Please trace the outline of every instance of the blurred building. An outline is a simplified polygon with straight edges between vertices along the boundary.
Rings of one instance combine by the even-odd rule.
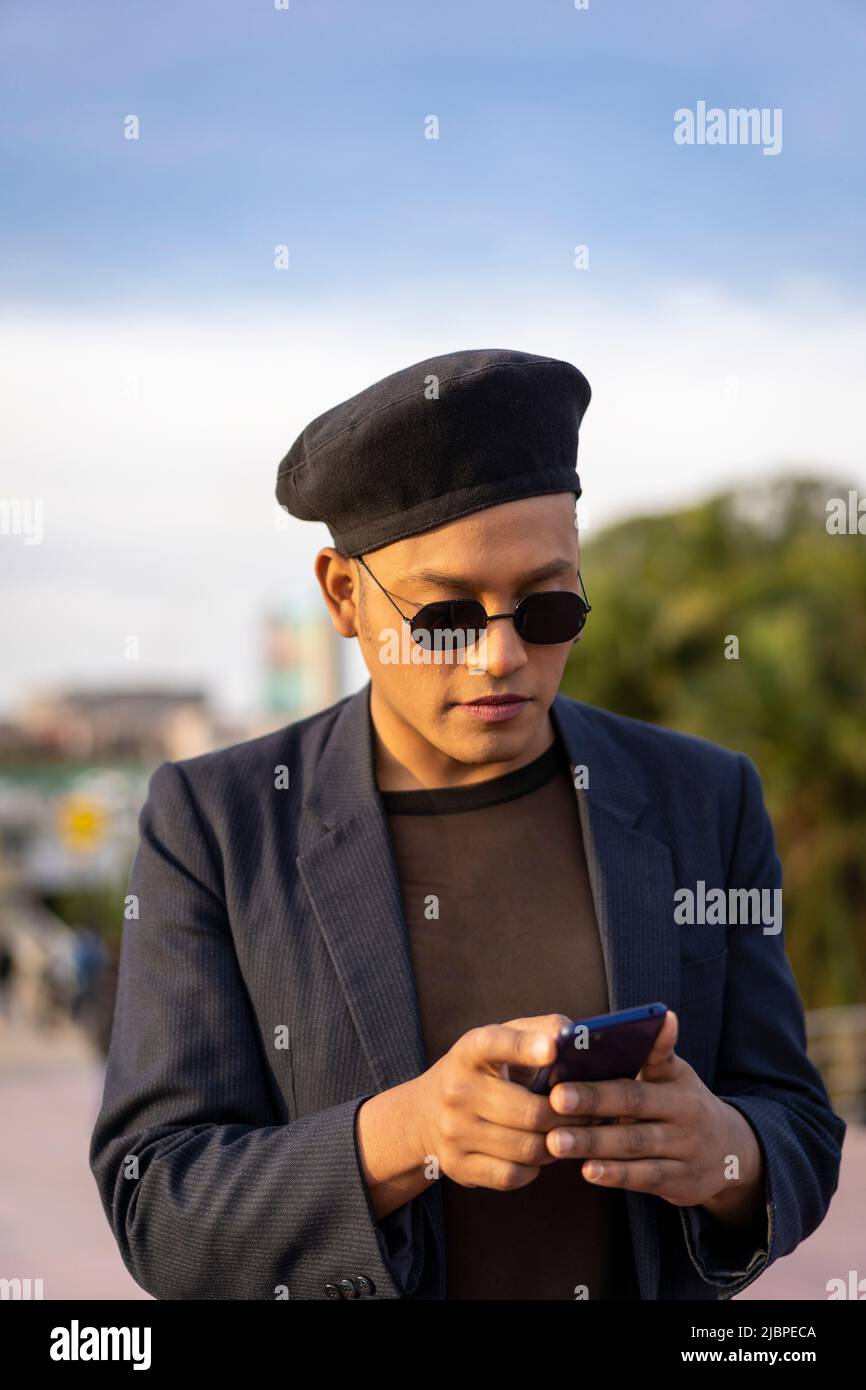
[[[149,763],[192,756],[213,747],[213,727],[205,694],[201,689],[133,688],[74,690],[32,698],[21,714],[20,729],[31,752],[75,761],[112,761]]]
[[[305,604],[266,615],[264,626],[264,680],[263,703],[266,720],[273,724],[289,723],[325,708],[341,698],[341,640],[325,612]]]
[[[151,773],[160,763],[188,758],[240,741],[314,713],[341,698],[340,641],[325,613],[306,602],[265,616],[261,649],[261,697],[258,710],[242,721],[228,722],[215,716],[204,688],[163,686],[76,687],[31,696],[16,719],[0,721],[0,897],[27,890],[43,898],[63,891],[119,884],[125,876],[137,839],[137,819]]]
[[[0,725],[0,895],[27,890],[38,896],[90,886],[117,884],[125,875],[137,838],[137,818],[151,772],[163,761],[187,758],[245,736],[244,729],[219,724],[212,716],[204,691],[196,688],[131,687],[96,689],[75,689],[31,696],[16,721]]]

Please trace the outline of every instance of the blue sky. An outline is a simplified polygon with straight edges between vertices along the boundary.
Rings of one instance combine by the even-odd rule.
[[[277,463],[309,419],[389,372],[436,353],[477,346],[513,347],[573,360],[590,378],[594,397],[581,432],[582,532],[636,511],[665,509],[719,488],[802,467],[866,487],[866,429],[861,401],[866,332],[864,169],[866,6],[858,0],[663,0],[590,0],[586,12],[563,0],[420,4],[294,0],[286,13],[267,0],[4,2],[0,10],[0,155],[3,184],[0,271],[1,496],[44,502],[44,543],[0,536],[0,567],[17,600],[0,612],[0,711],[49,684],[203,679],[226,707],[250,709],[258,693],[258,621],[267,607],[316,597],[310,570],[324,528],[283,520],[272,497]],[[673,139],[675,110],[708,106],[782,109],[782,153],[769,158],[756,146],[678,146]],[[141,665],[133,671],[120,657],[127,634],[141,636]],[[589,270],[574,269],[573,247],[589,246]],[[289,270],[274,269],[274,246],[289,246]],[[123,139],[126,116],[139,118],[140,139]],[[424,119],[439,118],[439,140],[424,139]]]
[[[1,286],[7,298],[45,303],[192,302],[258,297],[287,307],[346,289],[389,287],[402,280],[448,281],[453,273],[561,284],[577,294],[568,251],[578,241],[589,243],[597,286],[623,291],[643,278],[707,274],[755,290],[807,268],[828,268],[856,294],[863,294],[866,8],[854,0],[767,0],[718,4],[689,0],[596,0],[582,13],[566,0],[368,3],[293,0],[287,13],[266,0],[185,0],[35,5],[6,0],[3,17],[5,243]],[[772,159],[751,148],[681,149],[672,140],[673,111],[702,98],[712,105],[783,108],[784,155]],[[280,277],[272,267],[272,246],[290,246],[291,271]],[[423,139],[423,117],[433,112],[441,122],[439,141]],[[131,112],[140,118],[140,140],[123,139],[123,118]]]

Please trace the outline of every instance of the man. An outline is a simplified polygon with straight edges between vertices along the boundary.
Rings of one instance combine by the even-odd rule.
[[[803,1014],[778,923],[715,919],[685,926],[676,907],[683,890],[776,890],[781,874],[756,769],[746,757],[557,695],[565,663],[588,615],[575,522],[577,432],[591,392],[570,363],[494,349],[449,354],[406,368],[320,416],[298,438],[279,468],[277,497],[295,516],[326,521],[334,543],[318,553],[315,571],[330,618],[342,637],[358,639],[371,679],[358,694],[265,738],[158,769],[151,782],[130,889],[139,916],[126,924],[104,1100],[93,1135],[91,1163],[124,1260],[139,1284],[159,1298],[730,1298],[819,1225],[837,1184],[843,1125],[806,1053]],[[526,1083],[552,1056],[562,1022],[658,1000],[669,1008],[659,1038],[638,1075],[532,1093]]]

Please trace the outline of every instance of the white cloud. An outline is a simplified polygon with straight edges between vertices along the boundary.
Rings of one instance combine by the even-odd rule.
[[[235,708],[254,703],[257,691],[257,625],[265,606],[313,589],[311,558],[328,538],[324,528],[294,522],[280,530],[273,492],[277,463],[302,427],[322,411],[390,371],[430,355],[469,346],[508,346],[570,359],[588,375],[594,394],[581,437],[580,471],[591,530],[638,509],[662,509],[791,463],[866,483],[861,377],[866,347],[866,309],[840,300],[831,286],[802,281],[761,302],[739,301],[712,285],[659,289],[626,303],[605,301],[576,272],[574,289],[556,300],[516,286],[501,294],[454,282],[447,297],[423,285],[413,294],[262,315],[238,308],[206,316],[16,317],[7,320],[0,343],[0,376],[5,433],[0,497],[42,497],[45,510],[45,543],[25,548],[18,537],[0,536],[0,553],[18,594],[0,623],[4,660],[0,702],[22,699],[33,684],[85,677],[110,679],[117,666],[115,634],[146,626],[151,664],[137,663],[140,678],[199,676]]]

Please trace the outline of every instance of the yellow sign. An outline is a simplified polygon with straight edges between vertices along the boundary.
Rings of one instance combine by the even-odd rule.
[[[92,853],[104,843],[108,829],[108,816],[102,804],[90,798],[77,794],[71,794],[61,802],[58,816],[60,836],[67,848],[79,853]]]

